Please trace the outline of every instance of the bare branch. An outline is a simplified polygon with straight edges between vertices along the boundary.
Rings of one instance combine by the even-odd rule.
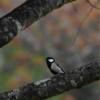
[[[53,96],[58,95],[64,92],[77,88],[79,88],[95,81],[99,80],[100,78],[100,61],[96,61],[94,62],[93,62],[89,64],[83,66],[79,68],[75,69],[71,71],[65,72],[67,73],[57,75],[53,77],[43,80],[33,83],[31,83],[17,89],[15,89],[11,91],[0,94],[0,100],[43,100]]]
[[[4,46],[5,45],[11,41],[17,34],[18,33],[26,28],[31,25],[31,24],[47,14],[53,10],[58,8],[69,2],[76,1],[74,0],[27,0],[25,3],[18,7],[8,14],[1,18],[0,19],[0,47]]]
[[[75,11],[78,13],[78,12],[73,2],[71,3]]]
[[[83,23],[92,11],[94,7],[92,7],[88,13],[86,15],[81,22],[79,27],[78,30],[78,31],[73,41],[72,45],[74,45],[75,42],[77,38],[80,33],[81,27]],[[97,2],[96,2],[94,6],[96,6],[97,5],[99,1]]]
[[[93,6],[89,0],[86,0],[91,6],[99,10],[100,10],[100,8],[99,8],[94,5]],[[100,0],[98,0],[98,4],[99,2]]]

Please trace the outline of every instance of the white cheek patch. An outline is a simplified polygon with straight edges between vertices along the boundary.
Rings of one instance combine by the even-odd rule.
[[[47,61],[52,62],[54,61],[54,59],[50,59]]]

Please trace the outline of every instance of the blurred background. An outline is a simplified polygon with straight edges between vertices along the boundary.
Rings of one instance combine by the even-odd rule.
[[[67,71],[77,68],[96,60],[100,59],[99,53],[100,55],[100,10],[98,10],[92,7],[84,0],[76,0],[75,2],[71,3],[69,3],[60,8],[53,11],[44,17],[37,21],[29,27],[23,31],[18,34],[13,40],[12,42],[0,49],[0,93],[17,88],[26,84],[40,80],[48,78],[53,76],[48,69],[45,60],[45,58],[49,56],[54,57],[59,64]],[[100,83],[99,81],[90,84],[79,89],[69,91],[58,96],[53,97],[48,99],[49,100],[100,100],[99,95],[100,97]],[[0,0],[0,17],[1,17],[8,13],[18,6],[22,4],[26,0]],[[90,0],[90,1],[94,6],[98,0]],[[100,2],[95,6],[100,7]]]

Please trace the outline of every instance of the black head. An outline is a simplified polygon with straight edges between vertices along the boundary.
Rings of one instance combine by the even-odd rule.
[[[55,62],[55,59],[51,57],[47,57],[46,60],[46,62],[52,63]]]
[[[52,63],[55,62],[55,59],[51,57],[47,57],[46,60],[48,67],[50,68]]]

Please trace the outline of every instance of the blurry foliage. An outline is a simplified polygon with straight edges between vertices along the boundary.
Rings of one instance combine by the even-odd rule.
[[[8,90],[14,89],[24,85],[28,83],[34,82],[40,80],[53,76],[48,69],[45,60],[46,57],[51,56],[55,58],[57,62],[62,65],[65,70],[71,70],[98,59],[100,59],[99,53],[100,49],[100,38],[99,40],[100,34],[100,25],[99,21],[100,15],[99,17],[100,11],[96,9],[92,10],[89,15],[84,21],[81,26],[80,30],[79,30],[78,30],[80,25],[84,17],[85,17],[92,7],[84,0],[78,0],[75,2],[73,2],[74,6],[70,3],[65,5],[59,9],[55,10],[46,16],[42,18],[25,30],[21,32],[7,45],[0,49],[0,92],[4,92]],[[47,100],[98,100],[98,83],[100,86],[100,82],[96,82],[76,90],[70,91],[61,95],[50,98]],[[0,16],[2,16],[6,14],[25,1],[26,0],[0,0]],[[94,4],[98,1],[96,0],[91,0],[91,3]],[[79,35],[77,36],[77,31],[79,31]],[[76,36],[76,39],[74,43],[73,42],[75,38]]]

